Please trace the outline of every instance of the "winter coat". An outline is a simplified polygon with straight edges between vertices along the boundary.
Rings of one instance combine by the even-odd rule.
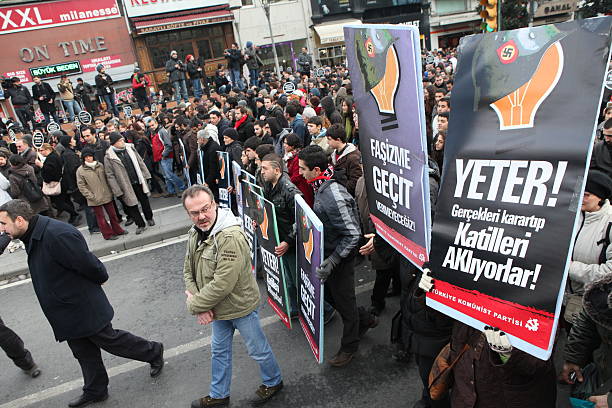
[[[250,137],[255,135],[253,119],[249,116],[246,120],[239,125],[236,129],[238,133],[238,141],[243,143]]]
[[[74,100],[74,90],[71,82],[69,81],[65,81],[67,82],[62,82],[58,83],[58,87],[61,99],[65,101],[70,101]]]
[[[28,89],[25,86],[21,85],[18,87],[12,86],[5,92],[11,99],[12,104],[16,107],[31,106],[33,100],[31,95]]]
[[[62,160],[58,154],[54,150],[46,157],[41,170],[41,174],[43,181],[47,183],[60,181],[62,179],[63,171],[63,164]]]
[[[229,162],[235,161],[238,163],[242,163],[241,159],[242,151],[242,145],[237,141],[233,141],[232,143],[223,147],[223,151],[228,152],[229,156]]]
[[[187,72],[191,80],[198,79],[202,78],[202,71],[198,71],[199,65],[193,60],[187,63]]]
[[[612,310],[607,303],[607,299],[612,292],[612,274],[608,274],[603,278],[589,285],[583,296],[583,309],[574,321],[564,351],[564,360],[584,368],[591,360],[596,363],[602,384],[612,379]],[[594,395],[601,395],[612,390],[606,389]]]
[[[65,148],[61,156],[63,164],[63,176],[61,182],[62,193],[63,192],[70,194],[78,190],[78,187],[76,181],[76,172],[81,164],[81,160],[71,148]]]
[[[590,168],[600,170],[612,177],[612,146],[608,146],[608,144],[604,141],[600,141],[595,143],[592,153],[591,161]]]
[[[553,363],[551,359],[544,361],[530,355],[516,348],[512,350],[510,359],[503,365],[498,354],[490,349],[483,333],[457,321],[452,330],[450,361],[454,361],[463,348],[465,344],[469,344],[469,348],[459,360],[454,369],[454,383],[451,394],[451,407],[456,408],[554,408],[556,399],[556,377]]]
[[[13,199],[23,199],[29,203],[34,213],[38,213],[49,210],[50,208],[47,197],[43,196],[42,199],[33,202],[28,200],[23,194],[23,187],[25,182],[24,178],[28,178],[35,184],[37,184],[37,179],[31,166],[26,164],[20,167],[11,167],[9,171],[9,177],[10,187],[8,191],[10,195]]]
[[[311,56],[306,53],[302,52],[298,55],[297,63],[299,72],[309,74],[313,64],[312,65],[312,60]]]
[[[183,144],[185,148],[185,154],[187,158],[187,163],[190,169],[193,169],[198,163],[198,154],[197,150],[198,148],[197,137],[195,133],[190,130],[185,133],[182,137]]]
[[[311,140],[310,145],[317,145],[322,148],[326,155],[329,157],[334,150],[329,145],[326,135],[326,129],[323,129],[316,137],[312,137]]]
[[[170,159],[174,157],[172,143],[169,132],[160,125],[152,136],[153,156],[154,163],[160,161],[164,159]]]
[[[32,95],[33,99],[37,101],[42,113],[46,113],[48,114],[56,112],[55,104],[52,102],[55,98],[55,93],[49,84],[45,82],[41,82],[40,84],[34,84],[32,87]],[[42,100],[38,99],[41,97],[45,98]]]
[[[569,279],[567,285],[567,292],[581,295],[584,290],[584,286],[597,280],[612,272],[612,243],[606,248],[606,257],[607,261],[603,264],[599,264],[599,258],[603,244],[598,242],[604,238],[609,223],[612,223],[612,207],[607,199],[600,210],[595,212],[581,212],[579,216],[579,227],[575,242],[569,269]]]
[[[186,67],[180,59],[175,59],[177,60],[171,58],[167,61],[165,65],[165,69],[168,75],[169,82],[174,82],[184,80],[186,79],[185,73],[186,71]],[[177,63],[179,66],[179,68],[176,68]]]
[[[234,49],[229,49],[229,55],[225,55],[225,56],[228,61],[228,68],[231,70],[240,70],[244,61],[243,56],[240,50]]]
[[[217,190],[217,184],[216,180],[220,179],[217,152],[222,150],[218,143],[213,140],[209,138],[206,144],[202,147],[201,147],[203,155],[203,165],[205,178],[205,182],[215,193]]]
[[[301,114],[297,114],[295,118],[290,125],[291,131],[297,135],[300,139],[302,146],[306,146],[310,144],[310,135],[307,130],[303,119]]]
[[[327,96],[321,99],[321,105],[323,109],[325,116],[330,122],[332,124],[342,124],[342,118],[341,114],[337,111],[332,96]]]
[[[111,322],[114,312],[103,290],[101,285],[108,280],[108,275],[105,267],[99,259],[89,251],[87,244],[81,232],[70,224],[38,215],[35,220],[30,221],[35,223],[29,242],[24,242],[28,256],[28,264],[34,290],[43,311],[52,328],[57,341],[87,337],[99,332]]]
[[[251,70],[255,70],[259,69],[259,65],[260,61],[255,49],[251,47],[247,47],[244,52],[245,56],[248,56],[248,59],[246,59],[246,64],[248,69]]]
[[[302,194],[304,199],[308,205],[312,208],[314,201],[314,192],[311,186],[301,174],[299,174],[299,159],[296,152],[291,157],[287,158],[286,163],[287,169],[291,182],[299,189]]]
[[[218,130],[218,134],[219,142],[222,146],[223,142],[223,132],[228,128],[231,126],[229,121],[222,117],[216,126]]]
[[[75,91],[77,95],[80,99],[84,101],[87,100],[94,100],[94,89],[89,83],[85,82],[81,83],[83,84],[77,84],[75,88]]]
[[[19,153],[25,160],[27,164],[33,167],[35,171],[39,168],[35,167],[35,163],[38,157],[37,153],[34,149],[30,148],[27,148],[26,150],[20,153]]]
[[[315,199],[313,209],[325,227],[324,244],[324,257],[327,258],[333,254],[336,259],[348,258],[356,248],[361,238],[361,232],[357,207],[354,198],[347,192],[346,188],[335,179],[333,178],[324,182],[315,193]]]
[[[110,143],[108,141],[97,138],[95,144],[87,144],[84,146],[94,150],[94,156],[95,160],[101,163],[104,163],[104,159],[107,151],[110,147]]]
[[[80,192],[87,200],[87,205],[93,207],[107,204],[113,200],[113,194],[107,180],[104,166],[101,162],[96,162],[96,166],[92,168],[86,165],[82,165],[77,171],[77,184]]]
[[[184,265],[184,278],[186,289],[194,295],[192,299],[187,301],[187,308],[192,315],[212,310],[216,320],[227,320],[240,318],[245,316],[257,309],[260,303],[260,293],[255,277],[251,270],[250,249],[243,231],[238,220],[228,208],[217,208],[217,219],[207,239],[199,242],[199,233],[195,226],[190,229]]]
[[[331,162],[334,167],[334,172],[339,182],[341,182],[346,188],[349,193],[354,197],[357,180],[363,175],[363,170],[361,166],[361,154],[357,148],[351,143],[347,143],[345,147],[338,157],[336,151],[332,152],[331,157]]]
[[[9,201],[13,199],[12,198],[8,192],[10,188],[10,183],[8,179],[0,172],[0,206]]]
[[[264,197],[273,203],[275,207],[276,218],[279,237],[279,242],[287,242],[290,247],[294,247],[296,235],[295,222],[295,195],[301,195],[300,191],[290,180],[289,176],[285,173],[283,173],[274,187],[271,183],[265,183],[264,188]]]
[[[127,171],[123,163],[113,148],[109,148],[106,154],[106,158],[104,164],[104,168],[108,183],[115,197],[122,197],[123,202],[128,206],[134,206],[138,205],[138,200],[135,193]],[[144,193],[148,194],[149,192],[147,180],[152,178],[144,162],[132,144],[126,144],[126,150],[131,160],[138,177],[138,181],[141,185]]]
[[[106,74],[99,74],[95,76],[95,80],[97,95],[101,96],[106,95],[112,95],[114,92],[114,88],[112,87],[113,83],[111,76],[105,73]]]
[[[134,93],[139,93],[142,95],[146,96],[147,87],[149,86],[151,82],[149,77],[145,74],[139,73],[134,73],[131,78],[132,86]]]

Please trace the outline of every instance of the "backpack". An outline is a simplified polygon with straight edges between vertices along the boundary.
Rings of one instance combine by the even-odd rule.
[[[40,200],[44,197],[41,188],[28,177],[25,177],[21,175],[16,174],[23,179],[23,183],[21,187],[22,193],[25,198],[30,202],[36,202]]]
[[[612,222],[609,222],[607,226],[605,235],[601,240],[597,241],[597,245],[603,244],[599,257],[599,264],[603,264],[607,262],[607,249],[611,242],[610,239],[610,232],[612,228]]]

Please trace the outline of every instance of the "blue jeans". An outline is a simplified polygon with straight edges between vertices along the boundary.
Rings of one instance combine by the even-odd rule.
[[[119,117],[119,113],[115,102],[115,97],[114,93],[109,95],[103,95],[104,100],[106,101],[107,107],[107,112],[110,107],[112,109],[114,116]]]
[[[70,122],[74,121],[75,112],[77,114],[81,112],[81,108],[77,101],[75,100],[64,100],[62,101],[63,103],[65,108],[68,112],[69,120]]]
[[[249,69],[250,83],[251,87],[252,86],[258,87],[259,82],[258,77],[258,70],[256,69]]]
[[[58,117],[56,112],[55,111],[51,113],[43,113],[43,115],[45,119],[45,123],[49,125],[50,121],[51,117],[52,117],[55,123],[60,124],[60,122],[59,117]]]
[[[169,194],[177,194],[184,190],[185,186],[183,182],[173,171],[173,161],[172,157],[167,159],[163,159],[160,161],[166,184],[166,189]]]
[[[192,85],[193,89],[194,97],[199,98],[202,96],[202,92],[201,79],[197,78],[199,79],[193,79],[192,81]]]
[[[230,69],[230,77],[231,85],[232,87],[236,87],[242,90],[244,88],[243,87],[240,74],[240,70],[236,69]]]
[[[185,102],[188,102],[188,98],[186,81],[183,79],[184,80],[179,80],[172,83],[174,90],[175,102],[180,103],[182,98]]]
[[[213,331],[211,349],[212,359],[212,375],[209,395],[213,398],[225,398],[229,396],[232,376],[232,344],[234,332],[237,328],[244,340],[249,356],[255,360],[259,365],[263,384],[269,387],[277,386],[282,380],[280,369],[265,335],[261,327],[257,311],[252,312],[241,318],[230,320],[215,320],[212,324]]]

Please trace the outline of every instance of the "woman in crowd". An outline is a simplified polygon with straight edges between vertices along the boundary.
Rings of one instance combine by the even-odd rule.
[[[31,166],[26,163],[25,158],[17,154],[10,156],[9,161],[10,165],[9,176],[10,187],[8,191],[10,195],[13,199],[22,199],[28,202],[35,213],[43,215],[50,215],[51,207],[46,196],[43,195],[41,190],[37,184],[37,179],[35,175],[34,170]]]

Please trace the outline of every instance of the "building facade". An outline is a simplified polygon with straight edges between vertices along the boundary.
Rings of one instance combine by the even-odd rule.
[[[430,18],[431,32],[431,49],[446,48],[453,48],[457,46],[461,37],[471,34],[482,32],[481,27],[481,18],[477,12],[476,9],[479,4],[478,0],[433,0],[431,4],[431,14]]]

